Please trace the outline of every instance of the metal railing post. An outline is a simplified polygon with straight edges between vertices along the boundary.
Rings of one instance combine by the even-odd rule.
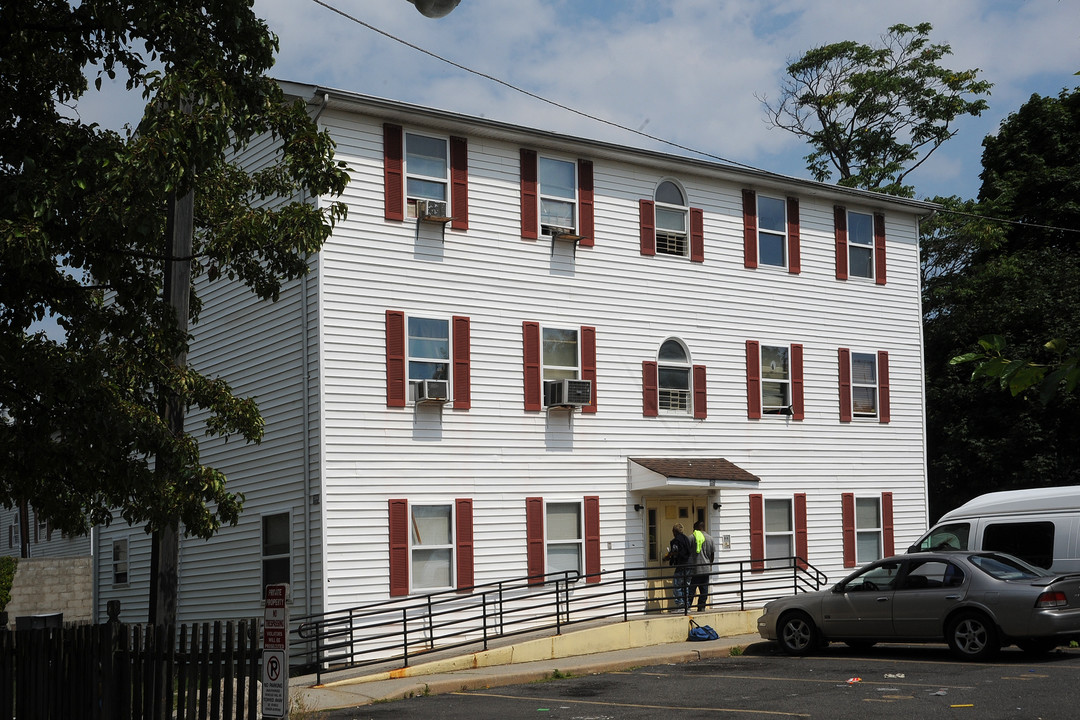
[[[488,625],[487,602],[487,592],[481,594],[482,621],[483,641],[483,649],[488,650]]]
[[[408,637],[408,613],[407,608],[402,608],[403,658],[404,667],[409,667]]]
[[[744,573],[744,565],[743,561],[739,561],[739,588],[740,606],[740,610],[745,610],[745,596]]]
[[[623,611],[623,618],[624,622],[628,621],[629,613],[628,584],[627,570],[624,567],[621,572],[622,578]]]

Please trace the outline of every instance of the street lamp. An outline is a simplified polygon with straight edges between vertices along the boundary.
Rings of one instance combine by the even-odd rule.
[[[431,18],[440,18],[445,16],[455,9],[461,0],[408,0],[425,16]]]

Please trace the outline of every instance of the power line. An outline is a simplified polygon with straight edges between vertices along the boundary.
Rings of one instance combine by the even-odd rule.
[[[674,142],[577,109],[527,90],[489,74],[474,69],[442,56],[392,34],[345,12],[321,0],[311,1],[351,21],[391,40],[439,61],[507,88],[539,101],[588,119],[659,143],[735,166],[770,174],[764,169]],[[951,209],[941,208],[937,214],[950,214],[987,221],[1024,227],[1075,233],[1080,233],[1080,229],[1051,226],[979,215]]]

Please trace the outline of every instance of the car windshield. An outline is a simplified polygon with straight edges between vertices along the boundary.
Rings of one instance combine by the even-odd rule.
[[[1003,580],[1024,580],[1048,576],[1052,574],[1035,567],[1015,557],[998,554],[991,555],[974,555],[969,558],[972,564],[996,579]]]

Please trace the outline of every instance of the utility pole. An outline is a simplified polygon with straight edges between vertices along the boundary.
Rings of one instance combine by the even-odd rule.
[[[183,335],[187,334],[189,313],[191,269],[191,257],[193,252],[194,190],[190,190],[179,199],[175,193],[170,194],[166,235],[168,244],[164,269],[164,297],[175,310],[178,331]],[[177,617],[178,573],[179,554],[178,533],[178,520],[155,531],[152,538],[151,573],[149,604],[149,622],[156,625],[175,626]],[[184,431],[184,407],[173,395],[162,399],[163,413],[173,436],[181,436]],[[177,367],[186,366],[187,352],[181,349],[172,359]],[[155,469],[156,473],[171,472],[168,462],[163,468],[160,456]]]

